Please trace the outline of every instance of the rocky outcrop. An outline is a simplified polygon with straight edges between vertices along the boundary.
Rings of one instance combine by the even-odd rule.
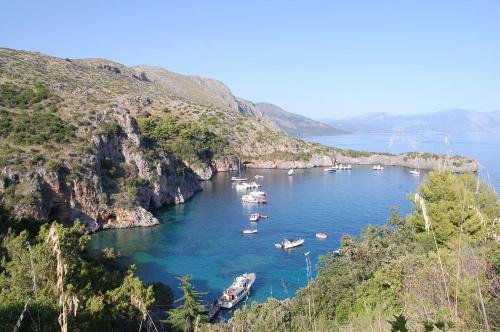
[[[445,167],[456,173],[476,172],[478,168],[477,162],[471,159],[464,157],[456,157],[448,158],[443,155],[436,155],[428,158],[422,157],[417,160],[414,156],[407,154],[394,155],[388,154],[367,153],[363,156],[350,156],[338,151],[330,154],[313,154],[308,160],[269,160],[249,159],[244,161],[245,166],[249,168],[277,168],[281,169],[298,168],[327,167],[336,162],[339,163],[355,165],[374,165],[378,164],[386,166],[395,166],[411,168],[419,168],[425,170],[437,169],[441,167]]]

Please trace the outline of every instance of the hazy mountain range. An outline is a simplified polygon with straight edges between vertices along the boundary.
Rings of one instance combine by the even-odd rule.
[[[455,132],[459,131],[474,132],[500,132],[500,111],[482,112],[459,109],[447,109],[432,113],[413,115],[393,115],[385,113],[372,113],[341,119],[326,119],[320,120],[326,123],[337,127],[347,131],[358,132],[413,132],[434,131]]]

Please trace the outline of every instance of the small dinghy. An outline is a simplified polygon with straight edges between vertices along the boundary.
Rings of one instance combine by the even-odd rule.
[[[300,246],[304,243],[304,239],[300,238],[296,239],[285,239],[284,241],[275,244],[275,247],[283,249],[289,249]]]
[[[256,229],[247,229],[242,231],[244,232],[242,233],[247,234],[255,234],[259,231]]]
[[[323,233],[319,232],[317,234],[316,232],[316,237],[320,239],[326,239],[327,237],[327,235]]]
[[[255,281],[256,277],[256,273],[245,273],[235,279],[231,286],[226,289],[220,297],[217,303],[223,308],[231,309],[244,298],[248,295],[251,287]]]

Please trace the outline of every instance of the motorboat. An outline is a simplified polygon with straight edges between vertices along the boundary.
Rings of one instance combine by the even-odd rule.
[[[381,171],[379,170],[384,170],[384,167],[381,165],[375,165],[371,168],[374,170]]]
[[[256,277],[256,273],[245,273],[235,279],[231,286],[224,290],[217,303],[223,308],[231,309],[249,294],[251,287],[255,281]]]
[[[254,234],[258,232],[258,230],[256,229],[247,229],[243,230],[243,233],[246,234]]]
[[[347,164],[349,165],[344,166],[344,170],[352,170],[352,168],[351,164]]]
[[[286,239],[283,241],[275,244],[276,247],[278,248],[285,249],[289,249],[300,246],[304,243],[304,239],[303,238],[300,238],[296,239]]]
[[[250,220],[251,222],[255,222],[259,220],[260,214],[258,213],[252,213],[250,216]]]
[[[327,235],[323,233],[319,232],[317,234],[316,232],[316,237],[320,239],[326,239],[327,237]]]
[[[237,189],[241,189],[245,190],[252,189],[256,189],[260,187],[260,185],[258,183],[254,182],[249,183],[245,182],[241,182],[243,183],[237,183],[236,186]]]
[[[268,202],[263,198],[258,198],[251,195],[243,195],[241,198],[243,202],[248,203],[252,203],[265,204]]]
[[[420,171],[417,169],[412,169],[408,172],[413,175],[418,176],[420,175]]]
[[[332,166],[332,167],[325,168],[324,171],[327,172],[336,172],[337,168]]]
[[[289,169],[288,173],[286,173],[290,176],[292,176],[294,173],[294,169]]]
[[[255,175],[254,177],[255,179],[264,178],[264,176],[262,175]]]
[[[263,191],[253,191],[249,193],[251,195],[255,197],[262,197],[267,196],[267,193]]]

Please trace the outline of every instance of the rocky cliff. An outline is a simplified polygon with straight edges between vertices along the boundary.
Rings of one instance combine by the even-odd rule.
[[[132,68],[103,59],[63,59],[30,52],[0,49],[0,203],[11,213],[19,218],[32,218],[45,221],[57,220],[66,223],[81,219],[91,232],[99,229],[154,225],[158,222],[150,211],[166,205],[183,203],[200,189],[199,181],[210,179],[215,172],[234,170],[239,156],[247,167],[282,168],[328,166],[334,161],[355,164],[379,164],[415,167],[415,156],[409,154],[400,156],[340,150],[306,142],[290,137],[262,115],[255,103],[234,97],[229,89],[219,81],[179,75],[165,70],[143,66]],[[477,166],[471,159],[455,157],[445,164],[456,171],[474,171]],[[444,164],[443,156],[429,155],[421,159],[420,168],[432,169]]]

